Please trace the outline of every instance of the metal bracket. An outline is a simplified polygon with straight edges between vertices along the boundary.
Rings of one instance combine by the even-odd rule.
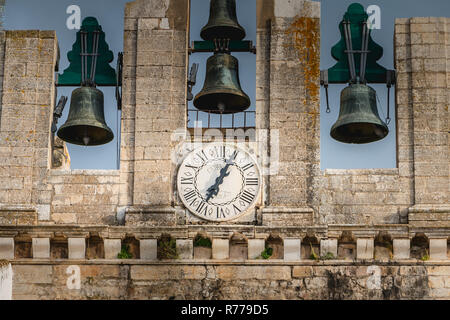
[[[122,110],[122,87],[123,67],[123,53],[119,51],[118,56],[116,70],[116,78],[117,76],[116,83],[116,90],[115,95],[116,97],[118,110]]]
[[[329,105],[328,84],[329,86],[328,75],[328,70],[324,70],[320,72],[320,83],[323,87],[324,86],[326,94],[326,99],[327,107],[326,112],[329,113],[331,112]]]
[[[198,63],[194,63],[191,68],[189,76],[187,82],[188,87],[187,98],[188,101],[192,101],[194,97],[193,98],[192,89],[196,83],[196,78],[199,66],[199,64]]]
[[[68,99],[68,97],[64,96],[62,96],[59,101],[54,110],[53,115],[53,120],[51,130],[52,134],[55,134],[57,131],[57,127],[58,119],[61,118],[62,114]]]
[[[387,94],[387,109],[386,124],[388,124],[391,122],[390,113],[390,90],[392,86],[396,84],[396,71],[394,70],[387,70],[386,76]]]

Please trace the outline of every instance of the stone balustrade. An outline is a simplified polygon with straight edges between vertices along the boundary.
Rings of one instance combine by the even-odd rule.
[[[239,260],[279,260],[289,262],[298,262],[308,260],[393,261],[413,259],[420,260],[449,260],[450,246],[450,237],[430,234],[418,234],[412,235],[404,234],[381,241],[379,236],[355,233],[353,242],[349,242],[341,237],[331,237],[318,239],[313,235],[301,237],[279,237],[280,241],[276,248],[270,242],[267,236],[259,235],[255,238],[247,238],[241,234],[242,241],[236,244],[230,236],[214,237],[209,237],[212,245],[208,248],[204,247],[209,253],[198,254],[194,239],[183,237],[179,235],[171,235],[178,260],[210,260],[214,261]],[[122,249],[129,253],[132,258],[150,261],[158,260],[158,244],[161,234],[123,233],[111,231],[100,233],[100,239],[93,244],[89,241],[90,237],[89,232],[76,235],[72,232],[50,232],[46,231],[40,232],[36,231],[30,232],[28,240],[24,242],[24,234],[18,235],[0,236],[0,259],[18,260],[26,258],[41,259],[67,259],[71,260],[100,259],[113,260],[117,258]],[[98,254],[87,257],[88,250]],[[94,237],[99,238],[98,234],[94,232]],[[237,249],[232,246],[239,245]]]

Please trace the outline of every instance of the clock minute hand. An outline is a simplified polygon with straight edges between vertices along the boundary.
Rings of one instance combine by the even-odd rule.
[[[231,166],[231,163],[228,161],[226,166],[220,170],[220,175],[216,180],[213,186],[212,186],[206,191],[208,192],[206,201],[209,201],[212,197],[217,195],[219,191],[219,186],[222,184],[225,177],[229,176],[230,173],[227,172],[229,167]]]

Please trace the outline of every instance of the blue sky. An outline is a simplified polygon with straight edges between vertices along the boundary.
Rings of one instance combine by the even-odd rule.
[[[75,30],[67,30],[66,21],[69,16],[66,12],[67,7],[74,4],[81,8],[82,19],[88,16],[96,16],[106,33],[106,41],[116,57],[118,52],[123,51],[123,17],[124,5],[130,0],[6,0],[4,23],[4,29],[29,29],[56,30],[61,51],[60,72],[69,66],[66,55],[75,40]],[[396,168],[395,120],[389,125],[390,133],[383,141],[365,145],[348,145],[334,141],[329,135],[330,128],[336,120],[339,112],[339,95],[344,86],[333,85],[330,89],[330,103],[333,111],[329,114],[325,113],[325,99],[324,90],[321,91],[321,168]],[[373,39],[384,48],[384,55],[379,63],[388,69],[393,69],[393,35],[395,18],[434,16],[450,17],[450,0],[359,0],[366,9],[370,5],[378,5],[381,9],[381,29],[372,33]],[[99,88],[105,93],[105,112],[107,124],[115,134],[115,140],[107,145],[89,148],[69,145],[73,169],[117,169],[117,112],[113,88]],[[338,26],[348,6],[355,1],[347,0],[320,0],[322,17],[321,24],[321,69],[327,69],[335,63],[330,54],[331,48],[340,38]],[[250,96],[252,103],[250,110],[254,110],[255,92],[254,76],[255,72],[255,55],[246,53],[233,54],[239,59],[241,82],[244,91]],[[239,22],[247,31],[246,39],[255,41],[256,17],[255,0],[237,0]],[[200,40],[199,31],[207,22],[209,13],[209,0],[192,0],[192,11],[191,40]],[[202,89],[208,54],[196,54],[191,56],[191,63],[196,62],[201,63],[194,94]],[[380,101],[378,106],[380,115],[384,120],[386,110],[386,90],[384,85],[375,85]],[[73,88],[58,88],[58,97],[65,95],[70,98]],[[59,122],[59,126],[65,122],[69,108],[68,102],[63,117]],[[394,106],[394,92],[392,92],[391,105]],[[391,117],[394,118],[394,109],[391,107]],[[114,60],[111,66],[117,65]]]

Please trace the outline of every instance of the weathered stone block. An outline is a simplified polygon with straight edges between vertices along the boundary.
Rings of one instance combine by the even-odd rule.
[[[323,256],[328,255],[326,254],[330,253],[335,257],[337,257],[337,252],[338,240],[336,239],[322,239],[320,242],[320,255]]]
[[[38,259],[49,259],[50,257],[50,239],[48,238],[33,238],[32,240],[32,244],[33,258]]]
[[[446,260],[447,258],[447,239],[432,239],[432,237],[429,241],[430,257],[431,259],[440,260]]]
[[[284,239],[284,260],[287,261],[297,261],[301,260],[301,240],[299,239]]]
[[[188,239],[189,240],[177,239],[176,244],[178,255],[180,259],[189,260],[193,259],[193,241]]]
[[[369,259],[373,259],[374,257],[374,239],[370,238],[359,238],[361,239],[357,239],[357,259],[361,259],[364,260]]]
[[[10,260],[14,259],[14,238],[0,238],[0,259],[10,259]]]
[[[69,238],[68,241],[68,258],[71,259],[85,259],[86,255],[86,239],[84,238]]]
[[[248,242],[248,259],[255,259],[261,256],[261,253],[264,251],[265,247],[265,240],[263,239],[249,239]]]
[[[105,239],[104,241],[105,259],[117,259],[118,255],[121,250],[121,240],[119,239]]]
[[[212,246],[212,257],[213,259],[220,260],[229,259],[229,240],[227,239],[213,239]]]
[[[409,259],[410,257],[410,239],[394,239],[393,242],[393,253],[394,259],[398,260],[405,259]]]
[[[53,280],[53,273],[52,266],[48,265],[13,265],[14,285],[19,284],[25,284],[29,286],[32,284],[52,284]]]
[[[144,260],[157,260],[157,239],[144,239],[140,240],[140,258]]]

